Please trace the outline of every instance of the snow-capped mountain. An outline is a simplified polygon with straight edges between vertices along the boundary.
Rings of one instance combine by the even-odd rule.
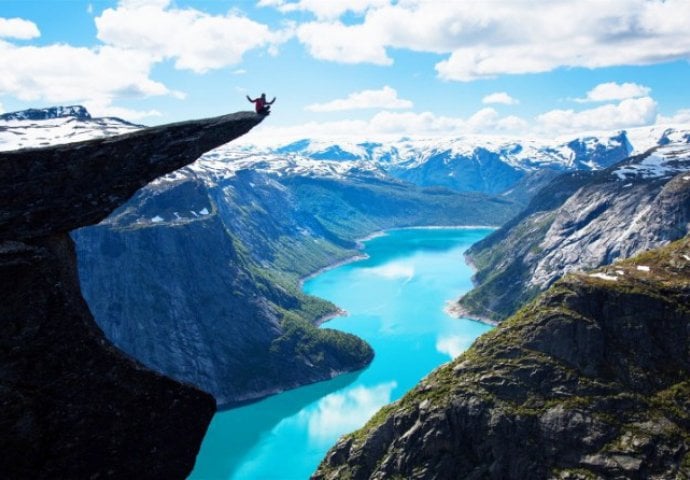
[[[188,169],[192,172],[199,173],[209,181],[218,181],[231,177],[241,170],[250,169],[282,176],[324,177],[339,178],[364,175],[385,178],[392,177],[421,186],[443,186],[457,191],[478,192],[506,196],[524,201],[527,190],[536,192],[539,186],[557,174],[566,171],[604,169],[628,157],[660,145],[690,142],[690,126],[650,126],[615,132],[592,132],[574,138],[564,137],[553,139],[519,138],[502,136],[466,135],[450,138],[402,138],[395,141],[379,142],[363,140],[334,141],[307,138],[284,145],[267,147],[262,145],[227,145],[208,153]],[[10,113],[0,116],[0,151],[77,141],[129,132],[143,127],[115,118],[94,118],[80,105]],[[158,181],[165,181],[184,175],[184,171]]]
[[[41,109],[32,109],[0,115],[0,151],[14,150],[24,148],[35,148],[55,144],[68,143],[121,134],[139,129],[144,127],[113,117],[93,118],[83,106],[60,106]]]
[[[84,120],[88,120],[92,118],[86,108],[80,105],[73,105],[71,106],[59,106],[40,109],[31,109],[8,113],[0,115],[0,120],[45,120],[63,117],[73,117]]]
[[[637,156],[629,159],[617,167],[612,173],[622,180],[632,180],[636,178],[652,179],[671,177],[679,173],[690,171],[690,142],[686,143],[666,143],[660,146],[647,156]],[[690,180],[690,177],[684,177],[684,179]]]
[[[397,178],[423,186],[438,185],[461,191],[477,191],[494,194],[502,194],[510,190],[519,180],[533,172],[548,170],[559,172],[577,170],[598,170],[606,168],[634,154],[643,152],[653,147],[673,142],[687,142],[690,136],[688,127],[660,127],[654,126],[615,132],[597,132],[574,138],[561,138],[550,140],[478,135],[470,135],[453,138],[406,139],[390,142],[335,142],[305,139],[271,149],[267,152],[279,158],[326,161],[344,163],[342,167],[333,169],[341,171],[356,167],[361,170],[385,172]]]

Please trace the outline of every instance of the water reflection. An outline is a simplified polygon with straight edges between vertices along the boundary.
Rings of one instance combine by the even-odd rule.
[[[192,479],[258,479],[303,480],[310,475],[339,436],[359,428],[382,406],[399,398],[425,375],[444,362],[465,350],[474,339],[489,328],[483,324],[450,318],[443,310],[445,303],[470,288],[472,270],[462,262],[462,251],[487,234],[488,230],[432,230],[428,231],[397,231],[366,243],[368,259],[327,271],[305,282],[305,291],[329,300],[348,311],[350,316],[333,319],[325,326],[353,333],[367,340],[377,352],[373,362],[359,377],[353,374],[279,395],[245,407],[220,413],[215,417],[199,456]]]
[[[280,422],[297,414],[310,404],[325,396],[345,388],[357,380],[362,372],[356,372],[339,376],[327,382],[321,382],[272,396],[256,403],[222,412],[222,415],[216,415],[208,430],[204,442],[202,454],[209,458],[213,458],[213,462],[199,462],[189,478],[199,480],[231,478],[234,473],[261,440],[270,434]]]
[[[358,386],[340,393],[333,393],[321,399],[312,411],[301,411],[300,416],[302,421],[306,421],[310,439],[319,443],[332,444],[334,439],[346,433],[356,430],[365,424],[368,419],[382,407],[390,402],[393,389],[397,387],[397,382],[393,381],[370,387]]]
[[[450,334],[443,336],[438,336],[436,343],[436,350],[441,353],[449,355],[450,359],[453,359],[462,353],[470,347],[476,337],[475,335]]]
[[[413,265],[400,262],[392,262],[387,264],[363,270],[363,273],[373,274],[388,279],[404,279],[409,280],[414,276],[415,270]]]

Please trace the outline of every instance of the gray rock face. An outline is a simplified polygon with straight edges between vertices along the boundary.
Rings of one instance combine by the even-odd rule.
[[[194,160],[200,154],[247,132],[262,119],[250,112],[159,127],[124,136],[52,147],[0,153],[0,286],[4,295],[0,308],[0,364],[0,449],[0,476],[8,478],[183,478],[190,472],[202,438],[216,407],[210,395],[162,376],[139,365],[112,346],[97,327],[81,295],[77,274],[74,245],[66,230],[100,221],[145,183]]]
[[[477,287],[459,301],[464,313],[500,321],[570,271],[595,268],[683,237],[690,229],[690,150],[686,145],[670,144],[651,153],[639,156],[604,171],[591,173],[577,172],[559,177],[537,195],[525,211],[498,231],[469,249],[468,256],[478,268],[475,278]]]
[[[399,478],[430,479],[655,479],[684,478],[690,475],[690,403],[690,241],[688,237],[664,248],[613,265],[593,274],[570,274],[520,312],[477,341],[469,351],[432,373],[406,396],[381,410],[362,430],[342,438],[329,452],[312,479],[376,479]]]
[[[333,377],[337,374],[362,368],[372,360],[374,354],[365,343],[353,336],[329,330],[343,342],[340,346],[319,337],[325,332],[308,323],[304,327],[314,334],[315,351],[313,357],[304,354],[298,346],[285,344],[292,324],[284,321],[288,311],[297,316],[308,302],[304,296],[288,291],[257,271],[243,257],[219,216],[215,213],[174,226],[166,225],[132,228],[113,228],[107,224],[74,234],[80,249],[80,267],[87,298],[108,338],[125,351],[157,371],[197,386],[213,394],[220,406],[237,405],[294,387]]]

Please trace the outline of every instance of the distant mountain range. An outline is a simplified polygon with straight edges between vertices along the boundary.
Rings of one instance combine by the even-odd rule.
[[[251,168],[262,171],[307,176],[343,177],[350,174],[393,177],[419,186],[440,186],[463,192],[477,192],[525,200],[524,195],[513,190],[526,184],[535,187],[531,178],[541,178],[540,185],[546,181],[545,170],[554,174],[576,170],[588,171],[604,169],[632,155],[642,153],[653,147],[674,142],[686,142],[690,137],[690,126],[650,126],[614,132],[598,132],[571,138],[543,139],[520,139],[503,136],[461,135],[453,138],[404,138],[384,143],[372,141],[332,141],[307,138],[284,145],[267,146],[263,145],[241,146],[231,144],[206,155],[194,166],[207,171],[213,170],[227,177],[239,169]],[[128,132],[143,127],[117,118],[93,118],[82,106],[67,106],[10,113],[0,116],[0,151],[74,141]]]

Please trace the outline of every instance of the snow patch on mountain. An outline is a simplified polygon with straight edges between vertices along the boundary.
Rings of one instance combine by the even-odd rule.
[[[682,172],[690,170],[690,143],[670,143],[657,148],[650,154],[641,158],[633,157],[623,165],[614,170],[612,173],[622,180],[630,180],[631,178],[640,177],[645,179],[654,178],[670,177]]]
[[[191,166],[162,178],[160,182],[172,181],[190,175],[200,175],[207,181],[221,181],[233,176],[240,170],[249,169],[272,173],[278,176],[313,176],[341,178],[348,175],[392,176],[421,185],[440,185],[460,190],[475,189],[489,193],[504,193],[525,173],[543,169],[560,170],[596,170],[606,168],[628,157],[658,146],[690,142],[690,127],[663,125],[637,128],[616,132],[589,132],[578,137],[560,137],[555,139],[521,138],[507,136],[463,135],[451,138],[414,138],[406,137],[384,141],[362,139],[304,139],[284,145],[230,144],[209,152]],[[38,147],[127,133],[143,127],[115,118],[93,118],[83,106],[68,106],[14,112],[0,116],[0,151]],[[654,156],[641,165],[622,167],[618,174],[625,176],[631,173],[651,175],[673,168],[668,152],[659,149],[662,160]]]
[[[92,118],[86,108],[80,105],[74,105],[70,106],[59,106],[40,109],[31,109],[7,113],[0,115],[0,121],[19,120],[44,120],[65,117],[72,117],[84,120],[88,120]]]
[[[23,118],[20,112],[16,112],[0,120],[0,151],[6,151],[27,148],[37,148],[51,145],[75,142],[122,134],[140,129],[142,125],[136,125],[114,117],[92,119],[89,114],[79,115],[48,116],[45,118],[33,119],[29,116]]]

